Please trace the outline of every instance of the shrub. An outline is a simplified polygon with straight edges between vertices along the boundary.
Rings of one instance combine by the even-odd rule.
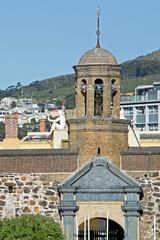
[[[52,218],[47,217],[38,215],[24,215],[19,217],[10,219],[5,219],[0,221],[0,240],[15,240],[13,239],[22,240],[64,240],[64,239],[61,228],[60,228],[59,224],[55,222]]]

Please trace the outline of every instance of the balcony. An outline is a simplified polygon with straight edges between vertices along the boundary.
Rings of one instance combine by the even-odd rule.
[[[141,102],[143,101],[144,102],[156,101],[160,101],[160,98],[156,95],[158,94],[150,94],[147,96],[138,95],[134,96],[121,96],[120,101],[122,103],[124,103],[135,102],[133,103],[138,102],[136,103]]]

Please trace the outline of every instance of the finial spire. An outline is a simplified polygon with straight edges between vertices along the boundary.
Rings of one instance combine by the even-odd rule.
[[[97,6],[97,29],[96,33],[97,37],[97,43],[96,48],[100,48],[100,43],[99,39],[100,33],[99,25],[100,13],[100,6]]]

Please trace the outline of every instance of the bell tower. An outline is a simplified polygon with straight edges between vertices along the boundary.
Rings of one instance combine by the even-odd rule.
[[[128,147],[128,121],[120,119],[120,66],[113,55],[105,49],[101,48],[99,38],[100,34],[99,25],[100,12],[98,9],[97,16],[97,42],[96,47],[86,52],[80,59],[78,65],[74,66],[76,78],[76,99],[75,118],[69,120],[70,125],[69,140],[71,149],[79,149],[80,164],[87,160],[97,153],[107,157],[113,161],[119,167],[120,156],[120,152]]]

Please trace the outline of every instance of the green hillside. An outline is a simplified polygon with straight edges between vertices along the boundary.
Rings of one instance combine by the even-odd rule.
[[[57,104],[61,104],[61,101],[66,100],[66,108],[74,108],[74,86],[75,78],[74,74],[69,74],[67,75],[55,77],[40,81],[35,81],[27,86],[23,86],[23,97],[29,98],[33,98],[35,102],[52,102],[55,98]],[[160,50],[153,52],[144,56],[140,56],[133,60],[122,63],[121,68],[121,93],[133,92],[136,86],[146,84],[151,84],[155,81],[160,81]],[[21,97],[22,95],[22,88],[18,82],[17,85],[8,87],[6,90],[0,91],[0,97],[1,99],[6,96],[10,96]]]
[[[156,50],[158,51],[155,51],[144,56],[140,56],[135,59],[137,60],[149,60],[160,61],[160,50]]]

